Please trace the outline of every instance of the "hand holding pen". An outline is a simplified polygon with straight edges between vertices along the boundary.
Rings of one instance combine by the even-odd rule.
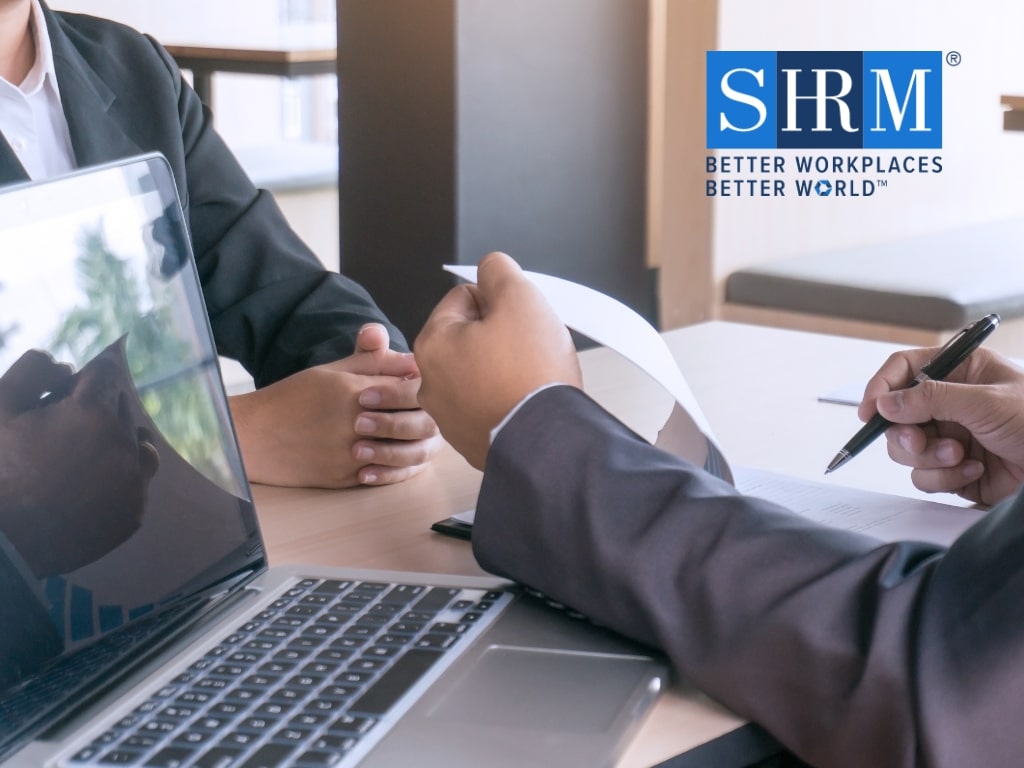
[[[906,386],[911,389],[926,380],[943,381],[973,352],[977,349],[999,324],[999,315],[990,314],[966,327],[958,333],[930,359],[921,366],[916,376]],[[836,455],[826,468],[826,474],[836,470],[851,460],[895,423],[877,412],[846,444]],[[873,383],[882,376],[886,368],[871,380],[866,395],[870,392]],[[936,417],[930,416],[922,421],[929,421]]]

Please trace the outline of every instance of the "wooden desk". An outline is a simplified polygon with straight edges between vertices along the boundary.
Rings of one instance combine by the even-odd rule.
[[[182,69],[190,70],[193,74],[193,87],[204,103],[212,106],[212,75],[217,72],[226,72],[290,77],[336,73],[337,52],[335,47],[301,47],[243,48],[190,45],[167,45],[166,48]]]
[[[896,347],[888,344],[753,326],[714,322],[668,332],[667,340],[730,461],[818,480],[915,496],[905,469],[890,463],[882,445],[873,446],[839,472],[823,477],[826,463],[860,425],[852,408],[817,402],[817,395],[852,382],[865,381]],[[425,473],[399,485],[337,492],[256,487],[254,493],[271,563],[300,562],[434,572],[481,574],[466,543],[429,532],[429,523],[474,505],[481,475],[448,448]],[[679,688],[663,696],[619,765],[630,768],[658,764],[744,725],[740,720],[695,691]],[[670,410],[672,400],[643,373],[608,349],[593,349],[581,354],[586,384],[592,396],[642,434],[652,438]]]

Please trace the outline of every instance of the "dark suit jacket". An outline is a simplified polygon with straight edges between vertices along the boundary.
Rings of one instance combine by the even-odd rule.
[[[575,389],[560,386],[537,394],[499,433],[490,452],[472,533],[474,552],[484,568],[527,584],[625,634],[666,651],[681,674],[734,711],[763,725],[797,755],[819,768],[882,768],[886,766],[1024,766],[1024,731],[1018,723],[1024,707],[1024,501],[1018,496],[997,507],[946,549],[922,543],[882,543],[860,534],[823,528],[764,501],[740,496],[733,487],[647,444]]]
[[[178,67],[166,51],[152,39],[117,23],[86,16],[53,12],[44,6],[62,101],[78,167],[83,167],[159,150],[170,162],[190,229],[198,270],[219,353],[239,360],[262,386],[309,366],[338,359],[352,353],[357,328],[367,321],[384,322],[397,349],[408,349],[400,332],[388,323],[364,289],[340,275],[327,271],[288,225],[269,193],[256,189],[213,128],[211,116],[192,89],[182,81]],[[28,177],[8,144],[0,136],[0,184],[23,181]]]

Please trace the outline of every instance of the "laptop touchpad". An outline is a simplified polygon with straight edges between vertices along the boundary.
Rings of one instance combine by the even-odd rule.
[[[473,724],[581,733],[606,731],[623,711],[624,704],[636,693],[638,682],[649,673],[648,658],[503,646],[490,646],[430,712],[429,718]]]

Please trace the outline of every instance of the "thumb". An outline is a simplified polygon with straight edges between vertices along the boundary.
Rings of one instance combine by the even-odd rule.
[[[389,334],[385,326],[379,323],[366,323],[359,330],[356,339],[355,352],[373,352],[381,350],[388,350],[390,341]]]
[[[480,319],[479,291],[476,285],[461,284],[451,289],[436,305],[414,341],[414,352],[418,361],[428,357],[435,349],[444,347],[448,336],[452,329]]]
[[[922,424],[931,421],[945,421],[968,425],[979,408],[980,394],[978,386],[973,385],[927,380],[916,386],[879,395],[876,404],[879,414],[893,423],[902,424]]]
[[[485,256],[478,265],[477,280],[484,306],[501,293],[517,285],[528,281],[521,268],[517,262],[505,253],[499,252],[492,252]]]
[[[539,287],[531,280],[514,259],[502,252],[491,252],[481,261],[477,273],[477,298],[481,319],[494,318],[494,322],[501,322],[501,318],[515,326],[524,328],[531,322],[534,332],[541,332],[540,324],[547,324],[545,332],[563,333],[571,346],[571,340],[564,324]]]

